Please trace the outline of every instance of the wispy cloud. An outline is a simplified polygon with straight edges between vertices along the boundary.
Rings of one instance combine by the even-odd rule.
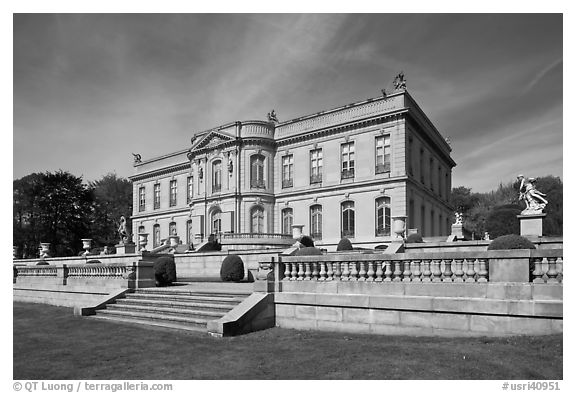
[[[548,65],[543,69],[527,84],[525,89],[522,92],[522,94],[526,94],[530,91],[549,73],[555,68],[559,66],[563,63],[563,61],[562,57],[560,57]]]

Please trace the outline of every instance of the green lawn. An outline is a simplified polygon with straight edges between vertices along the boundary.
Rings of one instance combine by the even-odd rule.
[[[14,303],[14,324],[13,328],[14,348],[14,380],[45,379],[234,379],[527,379],[531,380],[562,379],[562,336],[498,338],[432,338],[400,336],[374,336],[334,333],[297,331],[277,328],[232,338],[213,338],[207,335],[176,332],[96,320],[73,316],[72,309],[25,303]]]

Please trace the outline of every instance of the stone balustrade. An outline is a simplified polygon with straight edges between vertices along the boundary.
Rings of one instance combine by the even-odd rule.
[[[49,266],[43,265],[45,266],[15,266],[16,271],[18,277],[57,277],[57,266]]]
[[[273,269],[276,270],[275,279],[279,281],[330,281],[387,282],[472,283],[505,282],[562,283],[563,279],[563,249],[552,250],[522,250],[440,253],[384,254],[335,253],[322,256],[300,256],[282,257],[273,262]],[[269,262],[262,262],[262,268],[270,269]],[[271,276],[267,274],[258,277]]]
[[[69,266],[67,276],[69,278],[97,278],[118,279],[122,279],[135,272],[133,266],[125,264],[85,264],[87,265]]]

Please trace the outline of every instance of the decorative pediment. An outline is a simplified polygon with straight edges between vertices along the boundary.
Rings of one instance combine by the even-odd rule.
[[[230,136],[216,131],[212,131],[203,137],[196,140],[191,149],[191,152],[207,149],[212,149],[218,146],[223,144],[234,140],[234,138]]]

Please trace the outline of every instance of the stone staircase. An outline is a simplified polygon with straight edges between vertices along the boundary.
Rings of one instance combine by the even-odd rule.
[[[206,326],[209,320],[219,319],[239,304],[252,293],[251,288],[227,288],[223,285],[201,286],[195,285],[194,288],[179,289],[178,287],[137,289],[134,293],[127,293],[125,298],[118,299],[113,303],[106,305],[105,309],[97,311],[95,315],[89,318],[137,324],[190,331],[207,332]]]

